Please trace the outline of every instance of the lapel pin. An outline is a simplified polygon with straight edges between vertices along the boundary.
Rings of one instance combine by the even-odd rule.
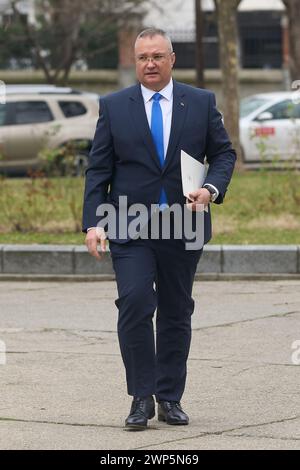
[[[180,102],[180,105],[184,107],[184,103],[182,102]]]

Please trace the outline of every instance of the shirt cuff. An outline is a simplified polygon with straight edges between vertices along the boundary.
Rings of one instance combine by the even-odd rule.
[[[98,238],[102,240],[107,238],[106,233],[103,227],[89,227],[88,229],[87,227],[87,232],[93,229],[97,230],[96,231],[96,234]]]

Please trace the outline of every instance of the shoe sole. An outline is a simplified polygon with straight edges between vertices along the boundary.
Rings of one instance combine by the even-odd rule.
[[[163,422],[165,422],[169,425],[187,425],[190,423],[188,422],[171,422],[167,421],[167,419],[162,415],[158,415],[158,421]]]
[[[141,431],[147,429],[147,423],[146,425],[130,424],[126,424],[125,427],[126,430],[139,431]],[[148,420],[153,419],[155,415],[155,411],[149,416]]]
[[[132,431],[142,431],[146,429],[147,429],[147,425],[145,426],[131,424],[129,425],[125,425],[125,430]]]

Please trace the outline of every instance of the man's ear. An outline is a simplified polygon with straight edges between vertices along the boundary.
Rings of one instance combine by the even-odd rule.
[[[172,67],[173,67],[176,60],[176,56],[174,52],[172,52]]]

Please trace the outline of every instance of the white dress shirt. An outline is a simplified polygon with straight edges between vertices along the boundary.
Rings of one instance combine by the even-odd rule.
[[[172,116],[173,100],[173,80],[171,79],[169,83],[161,90],[159,92],[162,97],[159,102],[161,107],[163,120],[163,127],[164,149],[164,159],[166,156],[169,142],[171,127]],[[141,90],[144,101],[145,109],[149,126],[150,130],[151,128],[152,103],[153,104],[152,98],[156,91],[147,88],[141,84]]]

